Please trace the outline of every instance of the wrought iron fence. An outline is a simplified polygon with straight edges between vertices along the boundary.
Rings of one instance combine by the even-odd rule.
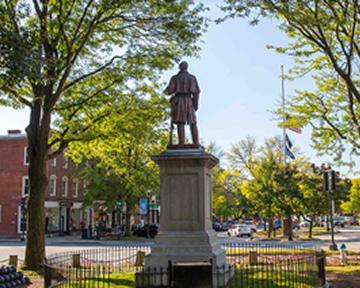
[[[218,278],[227,275],[231,280],[227,283],[227,287],[271,288],[275,287],[298,288],[322,287],[325,283],[325,253],[314,249],[291,245],[258,244],[250,243],[228,243],[222,245],[226,252],[227,265],[223,267],[214,267],[212,276],[214,287],[221,287],[222,280]],[[173,287],[172,267],[144,268],[144,257],[151,252],[151,246],[122,246],[120,247],[113,247],[83,250],[54,254],[47,257],[44,266],[45,287],[96,287],[100,288],[120,286],[125,287],[135,287],[135,280],[139,287]]]

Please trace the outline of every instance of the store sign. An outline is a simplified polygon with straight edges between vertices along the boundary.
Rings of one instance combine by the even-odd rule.
[[[150,205],[150,209],[155,210],[157,210],[159,207],[160,206],[156,203],[151,203]]]
[[[146,198],[140,198],[139,202],[140,214],[141,215],[147,215],[148,205],[148,199]]]

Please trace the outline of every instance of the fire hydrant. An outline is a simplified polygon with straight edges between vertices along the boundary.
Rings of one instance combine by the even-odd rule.
[[[346,263],[346,246],[343,242],[342,245],[340,247],[340,259],[342,264],[345,265]]]

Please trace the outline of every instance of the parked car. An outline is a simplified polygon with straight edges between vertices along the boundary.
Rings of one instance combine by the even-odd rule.
[[[278,230],[276,229],[281,229],[282,227],[282,221],[280,219],[276,219],[275,221],[274,219],[273,225],[273,229]]]
[[[250,226],[250,227],[252,231],[252,232],[256,233],[257,231],[257,227],[253,222],[252,220],[245,220],[243,224]]]
[[[223,231],[223,227],[221,223],[216,221],[214,221],[212,225],[213,229],[218,232],[219,231]]]
[[[342,217],[334,217],[333,220],[334,226],[337,226],[344,227],[346,223],[345,219]]]
[[[304,221],[301,221],[299,225],[301,226],[299,227],[309,227],[310,225],[311,224],[307,221],[303,220]]]
[[[133,236],[143,237],[147,237],[147,229],[148,225],[147,224],[141,227],[136,228],[133,232]],[[149,231],[150,237],[153,238],[157,235],[158,231],[158,226],[154,224],[152,224],[151,226],[150,224]]]
[[[358,221],[357,223],[356,216],[345,216],[344,219],[345,223],[349,225],[357,225]]]
[[[234,236],[239,237],[243,236],[247,236],[251,238],[253,237],[253,233],[250,226],[245,224],[234,224],[228,231],[228,236],[232,237]]]
[[[292,227],[293,230],[297,229],[298,230],[301,228],[299,223],[293,222]]]
[[[225,222],[222,224],[223,228],[222,227],[223,231],[228,231],[228,229],[229,229],[234,225],[232,221],[229,221]]]

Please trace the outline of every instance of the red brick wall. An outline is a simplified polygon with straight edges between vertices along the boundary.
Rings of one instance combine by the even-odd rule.
[[[0,236],[17,235],[18,226],[18,209],[21,200],[22,184],[22,177],[28,175],[28,166],[24,165],[24,147],[28,144],[25,135],[16,135],[9,137],[0,136],[0,203],[1,207]],[[50,175],[57,175],[57,181],[56,196],[50,196],[50,186],[48,185],[45,197],[46,201],[54,201],[67,200],[71,202],[82,202],[83,194],[83,182],[79,181],[78,197],[74,198],[72,188],[73,188],[72,165],[71,161],[69,160],[68,168],[63,168],[63,157],[61,154],[57,159],[56,167],[51,167],[49,160],[47,164],[47,174],[49,182]],[[68,177],[68,197],[61,196],[61,181],[64,175]]]
[[[22,177],[28,175],[27,166],[24,165],[24,160],[23,155],[26,144],[26,138],[21,138],[15,137],[11,140],[0,140],[0,197],[1,213],[0,232],[0,236],[17,234],[18,216],[18,208],[20,204],[22,184]]]

